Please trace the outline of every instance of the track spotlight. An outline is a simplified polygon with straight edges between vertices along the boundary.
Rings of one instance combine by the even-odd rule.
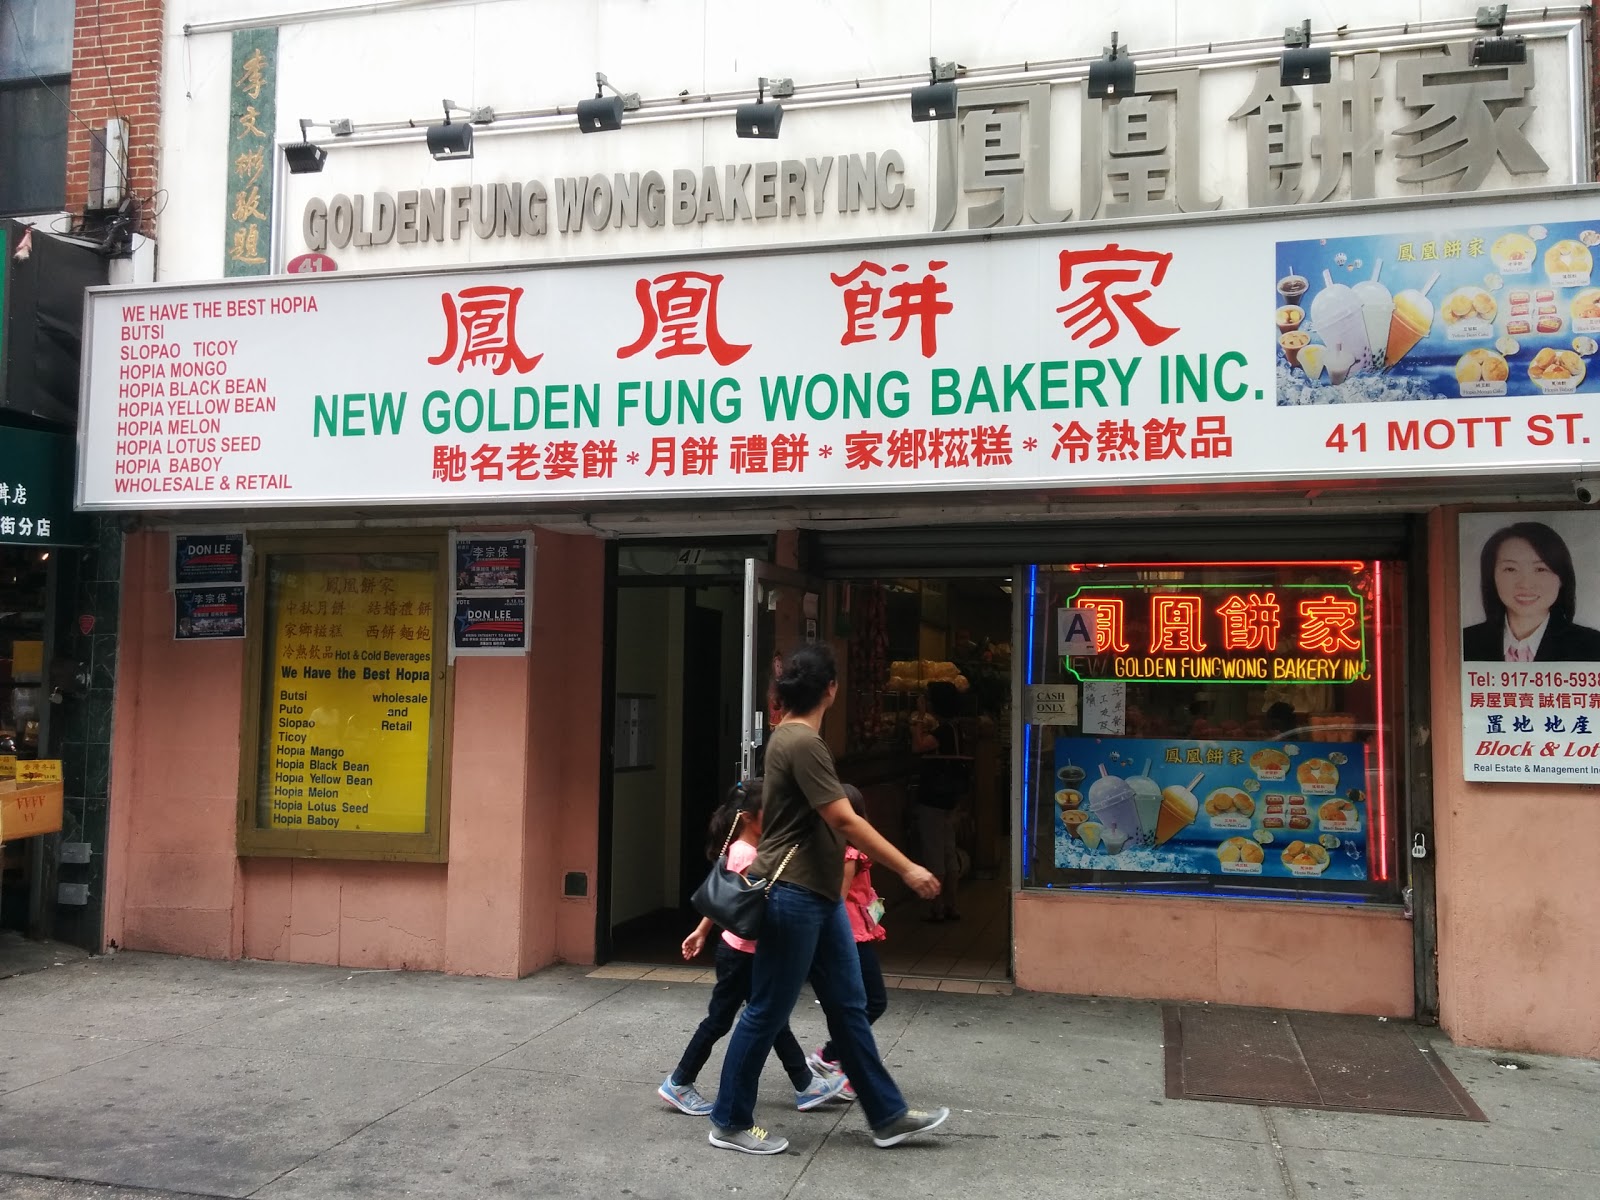
[[[757,103],[741,105],[736,109],[736,131],[739,138],[768,139],[778,138],[783,116],[783,107],[775,102],[765,102],[765,96],[768,80],[763,76],[758,83]]]
[[[443,100],[444,122],[428,126],[426,132],[427,147],[434,159],[442,161],[473,158],[473,130],[470,122],[453,123],[450,116],[452,109],[462,110],[451,102]]]
[[[1478,38],[1472,43],[1469,56],[1471,65],[1519,65],[1527,62],[1525,41],[1522,35],[1504,36],[1504,27],[1508,5],[1479,7],[1475,22],[1476,28],[1495,31],[1492,36]]]
[[[1126,46],[1118,47],[1117,32],[1113,30],[1110,47],[1105,50],[1104,57],[1090,63],[1087,82],[1087,96],[1094,99],[1116,99],[1134,92],[1136,83],[1136,65],[1129,55]]]
[[[940,64],[936,58],[930,58],[930,83],[913,89],[910,97],[913,122],[950,120],[955,118],[957,111],[957,86],[954,81],[958,72],[957,64],[951,62]]]
[[[1326,47],[1316,48],[1311,45],[1311,22],[1307,18],[1301,26],[1285,28],[1284,49],[1280,62],[1280,82],[1281,86],[1312,85],[1328,83],[1332,77],[1331,53]]]
[[[587,133],[615,130],[621,127],[624,112],[637,110],[640,105],[638,94],[618,92],[603,73],[596,72],[596,93],[594,97],[580,101],[577,106],[577,114],[580,131]],[[604,94],[607,87],[614,93],[609,97]]]
[[[300,143],[284,145],[283,152],[288,169],[291,174],[321,173],[328,154],[324,148],[309,141],[307,130],[313,122],[302,119],[300,123],[302,137]]]

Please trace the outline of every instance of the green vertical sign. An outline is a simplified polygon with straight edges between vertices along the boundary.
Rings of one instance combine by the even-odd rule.
[[[272,227],[273,157],[275,150],[275,103],[278,32],[276,28],[240,30],[233,33],[230,93],[225,238],[225,277],[269,274]]]

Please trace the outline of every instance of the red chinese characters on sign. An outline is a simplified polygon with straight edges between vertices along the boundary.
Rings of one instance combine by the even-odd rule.
[[[1280,625],[1280,606],[1275,593],[1235,593],[1216,610],[1222,621],[1222,648],[1227,651],[1242,650],[1276,650]]]
[[[904,335],[913,320],[917,320],[921,354],[928,359],[937,353],[937,319],[954,311],[954,305],[944,297],[949,287],[934,274],[948,266],[945,260],[929,260],[927,272],[920,281],[905,280],[887,288],[891,303],[882,307],[884,288],[874,280],[886,278],[890,272],[906,273],[910,265],[902,262],[887,269],[877,263],[864,260],[844,275],[829,272],[831,281],[842,290],[846,327],[839,344],[846,345],[877,340],[876,320],[880,317],[898,322],[887,340],[896,341]]]
[[[1197,417],[1193,435],[1185,439],[1188,423],[1174,419],[1158,420],[1153,418],[1144,424],[1142,442],[1137,428],[1129,420],[1101,420],[1092,431],[1077,421],[1052,424],[1057,436],[1050,458],[1057,462],[1064,457],[1068,465],[1088,462],[1092,454],[1098,462],[1124,462],[1140,460],[1153,461],[1185,457],[1198,458],[1232,458],[1233,446],[1223,415]]]
[[[943,469],[986,468],[1011,465],[1015,457],[1010,425],[1001,424],[954,428],[901,428],[890,432],[860,431],[845,434],[845,469],[863,471],[881,467],[912,469],[926,466]]]
[[[1095,633],[1097,653],[1126,653],[1130,647],[1127,639],[1124,603],[1120,598],[1091,598],[1075,600],[1076,607],[1092,609],[1096,615]]]
[[[578,478],[593,480],[614,478],[617,461],[617,447],[614,439],[591,439],[581,444],[570,440],[553,441],[543,444],[518,442],[507,447],[486,442],[471,450],[456,444],[439,444],[432,447],[433,478],[436,482],[453,483],[467,482],[469,476],[479,483],[558,481]]]
[[[1074,341],[1094,334],[1088,348],[1097,348],[1117,338],[1125,318],[1145,346],[1158,346],[1179,330],[1158,324],[1140,307],[1162,282],[1171,262],[1172,254],[1129,249],[1112,242],[1099,250],[1062,251],[1059,260],[1061,290],[1072,297],[1056,310]],[[1068,290],[1077,287],[1075,295]]]
[[[487,366],[497,375],[529,372],[540,362],[542,354],[527,355],[518,344],[516,328],[517,309],[525,289],[494,285],[482,285],[440,295],[446,324],[446,341],[443,350],[426,361],[439,367],[455,360],[458,374],[470,366]]]
[[[1200,596],[1156,594],[1151,597],[1150,630],[1150,652],[1199,653],[1207,648],[1202,635],[1202,607]]]
[[[1297,642],[1301,649],[1327,655],[1333,655],[1345,651],[1359,652],[1363,647],[1359,636],[1360,610],[1355,599],[1337,597],[1331,594],[1315,599],[1301,600],[1298,607],[1301,623]]]
[[[726,367],[742,359],[752,346],[731,343],[722,335],[718,321],[718,298],[724,276],[694,271],[679,271],[636,281],[636,296],[642,316],[642,332],[634,342],[618,349],[616,355],[620,359],[633,357],[653,345],[656,359],[709,353],[718,365]]]

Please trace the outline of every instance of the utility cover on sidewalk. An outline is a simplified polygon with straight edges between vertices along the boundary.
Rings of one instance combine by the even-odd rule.
[[[1478,1121],[1487,1119],[1442,1061],[1415,1038],[1406,1023],[1383,1023],[1373,1018],[1190,1006],[1167,1006],[1163,1008],[1167,1097],[1171,1098]]]

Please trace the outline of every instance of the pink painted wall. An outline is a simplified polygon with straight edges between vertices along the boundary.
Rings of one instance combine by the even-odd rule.
[[[1205,900],[1048,891],[1017,893],[1014,903],[1016,983],[1027,989],[1075,994],[1408,1017],[1413,1013],[1412,928],[1399,912],[1316,907],[1255,901]]]
[[[1600,861],[1600,789],[1590,786],[1469,783],[1463,781],[1457,511],[1441,510],[1430,519],[1430,598],[1435,811],[1435,859],[1438,876],[1438,960],[1442,1027],[1460,1043],[1600,1059],[1600,891],[1592,865]],[[1542,831],[1524,844],[1508,833]]]
[[[168,536],[146,531],[126,538],[121,651],[114,734],[106,937],[120,946],[217,958],[247,957],[359,967],[406,968],[513,977],[558,960],[592,962],[594,947],[593,884],[585,901],[559,898],[564,871],[596,872],[599,788],[601,624],[604,548],[597,539],[538,533],[533,648],[528,658],[462,659],[455,669],[447,865],[237,858],[235,831],[244,648],[240,643],[177,643],[172,640],[173,602],[167,583]]]

